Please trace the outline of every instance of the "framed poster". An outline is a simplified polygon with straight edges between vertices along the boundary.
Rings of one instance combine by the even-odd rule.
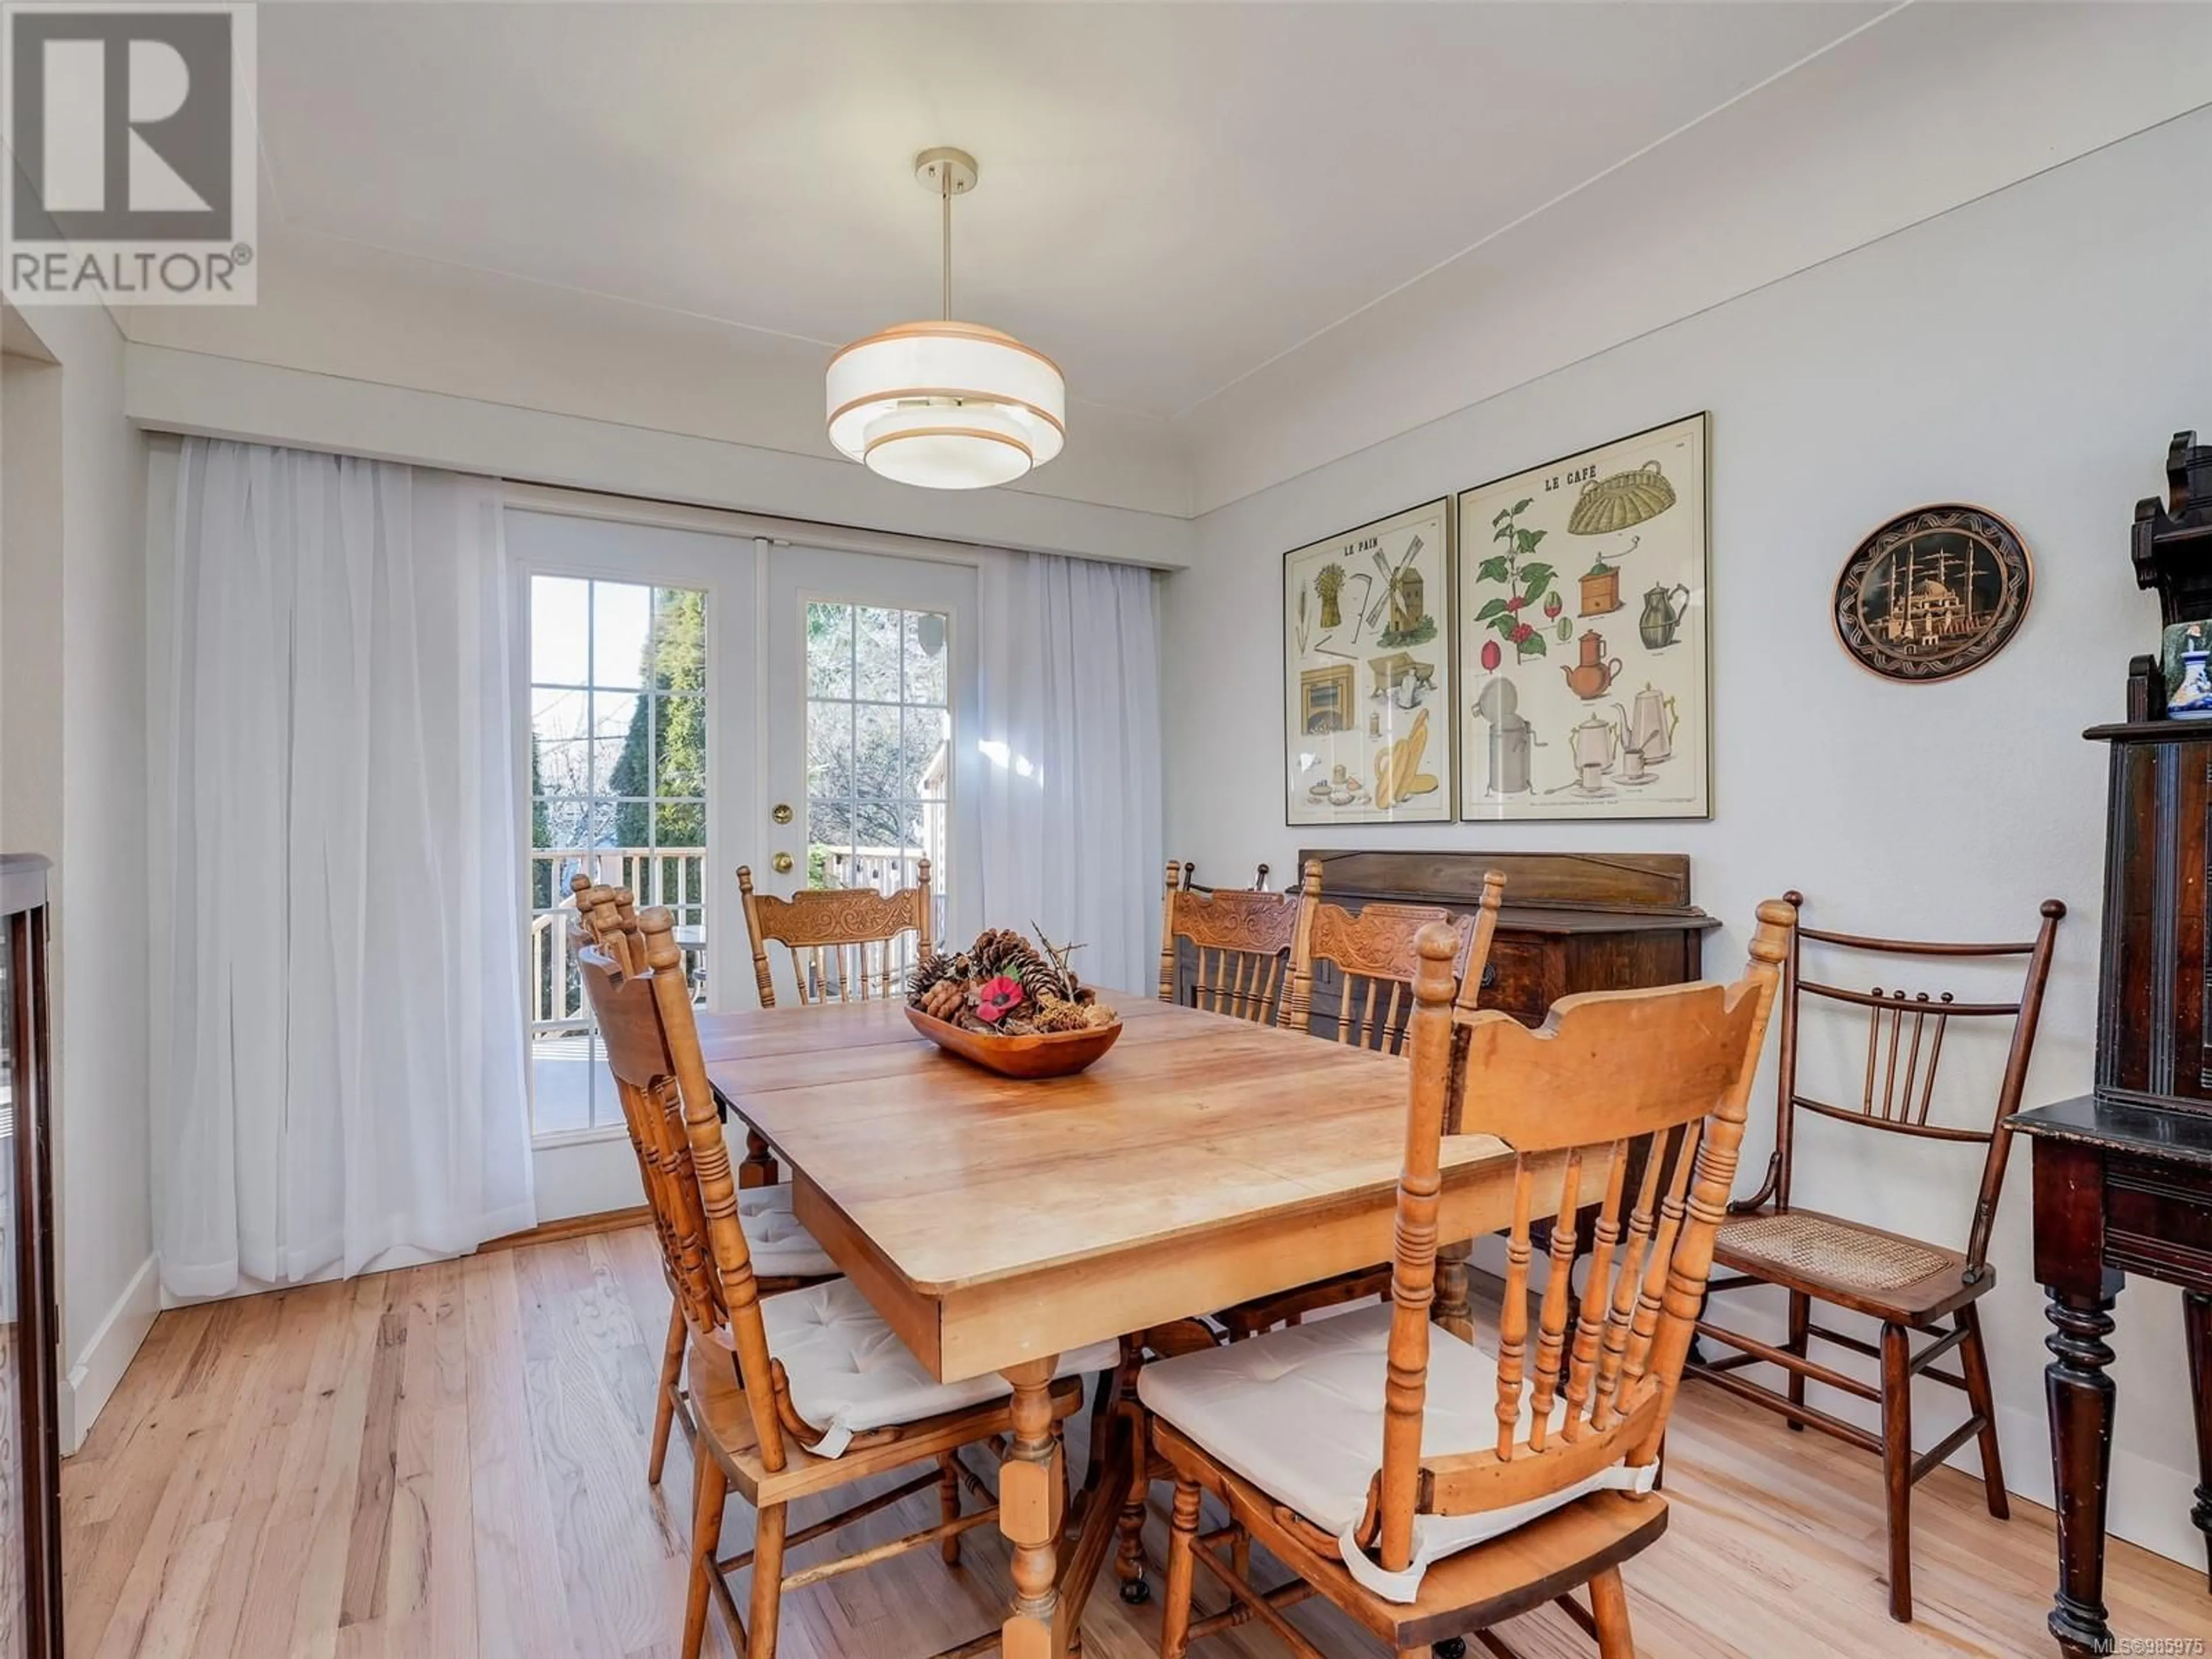
[[[1457,499],[1460,815],[1464,820],[1704,817],[1711,816],[1708,586],[1708,416],[1699,414],[1462,492]]]
[[[1449,821],[1455,787],[1452,763],[1455,666],[1450,645],[1450,502],[1442,499],[1286,554],[1284,561],[1285,818],[1290,825]]]

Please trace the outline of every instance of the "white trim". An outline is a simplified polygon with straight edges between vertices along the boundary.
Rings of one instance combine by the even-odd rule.
[[[1174,569],[1191,564],[1198,532],[1188,515],[1011,489],[935,491],[896,483],[836,455],[799,453],[134,342],[125,348],[125,414],[137,428],[331,453],[643,499],[767,514],[806,525],[830,521],[859,528]]]
[[[58,1434],[64,1455],[74,1454],[81,1446],[150,1330],[161,1306],[157,1257],[150,1254],[128,1282],[68,1370],[58,1395]]]
[[[508,483],[506,486],[507,506],[516,510],[635,524],[755,540],[766,545],[791,545],[977,567],[994,549],[981,544],[933,538],[605,494],[554,486]]]

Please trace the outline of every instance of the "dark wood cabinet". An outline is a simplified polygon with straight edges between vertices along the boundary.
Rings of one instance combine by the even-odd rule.
[[[58,1349],[48,1129],[49,1094],[47,863],[36,856],[0,856],[0,1659],[54,1659],[63,1652],[58,1422]]]
[[[1493,853],[1313,849],[1299,854],[1300,869],[1310,860],[1322,864],[1322,891],[1328,900],[1354,909],[1369,901],[1437,904],[1471,911],[1480,901],[1484,872],[1496,868],[1507,881],[1480,1001],[1534,1026],[1560,997],[1582,991],[1644,988],[1689,981],[1702,977],[1702,939],[1720,923],[1691,903],[1689,859],[1678,854]],[[1334,984],[1316,977],[1316,1009],[1334,1015]]]
[[[2207,930],[2208,876],[2212,876],[2212,723],[2139,718],[2086,733],[2111,747],[2095,1093],[2017,1115],[2014,1129],[2033,1138],[2035,1273],[2048,1297],[2046,1400],[2051,1430],[2061,1571],[2049,1629],[2069,1659],[2114,1651],[2101,1590],[2112,1428],[2118,1393],[2109,1375],[2114,1306],[2130,1271],[2182,1287],[2200,1471],[2193,1521],[2212,1536],[2212,934]],[[2150,713],[2150,665],[2136,663],[2129,700],[2133,715]]]

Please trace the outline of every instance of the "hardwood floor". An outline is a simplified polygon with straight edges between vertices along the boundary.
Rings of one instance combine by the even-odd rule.
[[[165,1313],[63,1482],[69,1650],[77,1659],[186,1655],[627,1659],[672,1653],[683,1604],[682,1542],[691,1475],[680,1434],[659,1492],[643,1481],[657,1356],[669,1308],[648,1233],[634,1231],[547,1243],[378,1277]],[[1916,1492],[1916,1625],[1893,1626],[1884,1613],[1881,1475],[1876,1462],[1695,1385],[1686,1386],[1669,1443],[1670,1534],[1626,1571],[1643,1659],[1749,1659],[1984,1655],[2015,1659],[2056,1651],[2042,1630],[2054,1563],[2050,1513],[2017,1501],[2010,1523],[1990,1521],[1972,1480],[1941,1470]],[[962,1571],[923,1551],[788,1597],[781,1651],[788,1659],[915,1659],[995,1625],[1007,1594],[1004,1544],[988,1528],[969,1534]],[[2116,1541],[2107,1577],[2115,1627],[2124,1638],[2203,1638],[2212,1631],[2203,1575]],[[1137,1659],[1157,1652],[1158,1607],[1126,1608],[1106,1585],[1089,1605],[1083,1630],[1091,1659]],[[1588,1642],[1553,1609],[1503,1631],[1529,1659],[1591,1659]],[[1305,1603],[1292,1616],[1332,1656],[1378,1653],[1329,1609]],[[1279,1659],[1280,1644],[1248,1629],[1196,1646],[1197,1659]],[[927,1492],[863,1525],[885,1539],[935,1518]],[[734,1507],[725,1549],[740,1549],[750,1521]],[[709,1651],[728,1653],[718,1624],[710,1624]]]

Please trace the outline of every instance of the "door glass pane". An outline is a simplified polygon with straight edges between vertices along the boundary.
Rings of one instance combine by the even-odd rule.
[[[945,837],[951,733],[947,700],[948,617],[944,613],[817,601],[805,607],[808,886],[867,887],[887,894],[915,884],[921,860],[929,859],[939,909],[933,930],[943,938],[943,902],[948,883]]]
[[[708,709],[705,681],[705,594],[696,590],[538,575],[531,580],[532,700],[528,1024],[532,1048],[533,1129],[541,1137],[609,1127],[622,1122],[568,944],[574,874],[631,889],[640,906],[665,905],[673,912],[695,997],[704,998]]]

